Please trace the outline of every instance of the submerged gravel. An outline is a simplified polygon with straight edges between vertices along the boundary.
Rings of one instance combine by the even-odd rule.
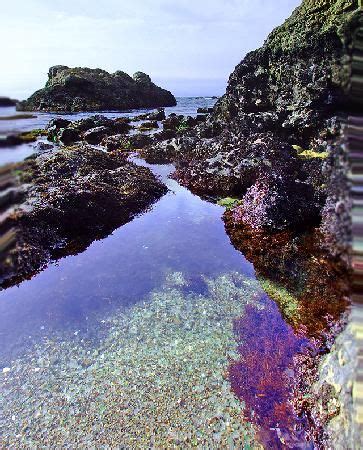
[[[0,430],[2,437],[1,447],[29,448],[36,447],[90,448],[94,447],[123,448],[260,448],[256,442],[252,425],[243,419],[243,405],[231,392],[227,371],[229,361],[237,357],[235,340],[233,334],[233,319],[242,315],[244,306],[250,302],[257,303],[258,282],[236,273],[224,275],[212,280],[206,279],[207,293],[203,295],[189,292],[182,273],[171,273],[163,286],[137,305],[125,310],[120,310],[98,323],[104,337],[96,346],[85,342],[80,333],[43,339],[25,358],[14,361],[0,375],[2,382]]]

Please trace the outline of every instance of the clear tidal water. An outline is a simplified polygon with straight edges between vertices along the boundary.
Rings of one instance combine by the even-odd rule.
[[[230,243],[221,218],[224,208],[204,201],[167,177],[174,167],[167,166],[152,166],[153,170],[168,186],[169,192],[148,211],[116,230],[105,239],[92,243],[86,251],[77,255],[66,257],[53,264],[32,279],[0,293],[0,326],[2,341],[2,353],[10,346],[16,352],[12,345],[23,336],[25,343],[29,336],[43,334],[47,330],[67,328],[74,331],[92,328],[89,322],[94,314],[107,313],[115,307],[136,303],[163,282],[166,275],[171,272],[182,272],[192,287],[197,290],[203,289],[202,275],[214,277],[223,273],[236,270],[249,276],[254,276],[253,267]]]
[[[147,211],[102,240],[93,242],[84,252],[63,258],[29,280],[0,293],[0,369],[2,368],[5,414],[0,420],[5,445],[26,446],[55,444],[89,446],[98,444],[135,446],[138,441],[141,448],[155,447],[206,445],[216,448],[227,445],[253,446],[254,432],[242,416],[244,396],[253,398],[253,408],[268,417],[267,429],[273,424],[275,403],[286,397],[279,391],[276,402],[273,397],[256,406],[254,379],[262,381],[258,359],[268,339],[269,377],[281,378],[301,344],[283,320],[277,307],[266,297],[255,278],[253,266],[231,245],[222,221],[224,208],[200,199],[169,177],[174,167],[170,165],[149,165],[135,157],[134,162],[149,167],[167,186],[170,191]],[[0,134],[44,127],[55,114],[36,114],[38,118],[15,121],[0,121]],[[198,106],[211,107],[215,99],[179,99],[176,108],[167,108],[167,112],[194,115]],[[244,326],[254,356],[253,368],[243,371],[237,345],[244,340]],[[30,144],[10,149],[0,149],[2,163],[20,160],[34,151]],[[118,428],[106,421],[105,411],[118,420]],[[232,361],[233,393],[227,373]],[[280,349],[278,362],[271,355],[276,345]],[[119,417],[121,404],[126,395],[125,414]],[[74,120],[90,114],[65,115]],[[11,115],[14,110],[3,108],[0,114]],[[133,433],[137,431],[143,436],[137,441]],[[130,114],[104,113],[110,117]],[[269,448],[281,448],[275,440]],[[245,358],[251,358],[244,343]],[[249,311],[244,325],[244,308]],[[120,436],[120,422],[126,428]],[[242,372],[248,375],[241,381],[239,376]],[[283,348],[288,336],[289,349]],[[270,396],[272,386],[265,387]],[[79,415],[83,420],[73,422]]]

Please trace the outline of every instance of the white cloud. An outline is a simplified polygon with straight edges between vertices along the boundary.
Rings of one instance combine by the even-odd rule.
[[[112,71],[120,69],[130,73],[140,70],[150,73],[155,80],[162,82],[164,86],[176,89],[176,94],[186,94],[186,88],[192,94],[212,94],[209,89],[222,90],[229,74],[247,51],[259,46],[272,28],[282,22],[300,2],[296,0],[224,0],[135,0],[131,1],[111,0],[96,1],[76,0],[59,0],[55,2],[47,0],[1,0],[6,2],[2,9],[2,25],[0,32],[3,65],[0,75],[1,95],[25,97],[44,84],[49,66],[58,65],[99,67]],[[182,79],[187,80],[183,89]]]

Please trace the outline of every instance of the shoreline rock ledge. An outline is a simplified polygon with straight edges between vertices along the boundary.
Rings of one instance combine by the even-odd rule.
[[[64,112],[116,110],[120,111],[130,109],[163,107],[176,105],[176,100],[171,92],[160,87],[153,83],[148,75],[142,72],[136,72],[132,77],[121,70],[111,74],[101,69],[79,68],[71,68],[60,65],[49,68],[48,80],[44,88],[37,91],[26,100],[18,103],[17,110],[22,111],[49,111]]]

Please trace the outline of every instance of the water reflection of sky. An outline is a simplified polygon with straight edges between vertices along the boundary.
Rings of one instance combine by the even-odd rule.
[[[74,328],[84,328],[88,322],[87,318],[100,311],[106,313],[110,308],[137,302],[152,289],[158,287],[168,271],[181,271],[197,290],[201,275],[213,276],[231,270],[236,270],[253,276],[253,268],[231,244],[225,232],[221,218],[223,208],[204,201],[195,196],[172,180],[167,180],[169,192],[149,211],[120,228],[107,238],[93,243],[87,250],[80,254],[63,258],[32,279],[0,293],[0,331],[3,344],[18,341],[20,337],[30,335],[42,327],[59,329],[70,326]],[[165,180],[173,166],[159,166],[154,170]]]

